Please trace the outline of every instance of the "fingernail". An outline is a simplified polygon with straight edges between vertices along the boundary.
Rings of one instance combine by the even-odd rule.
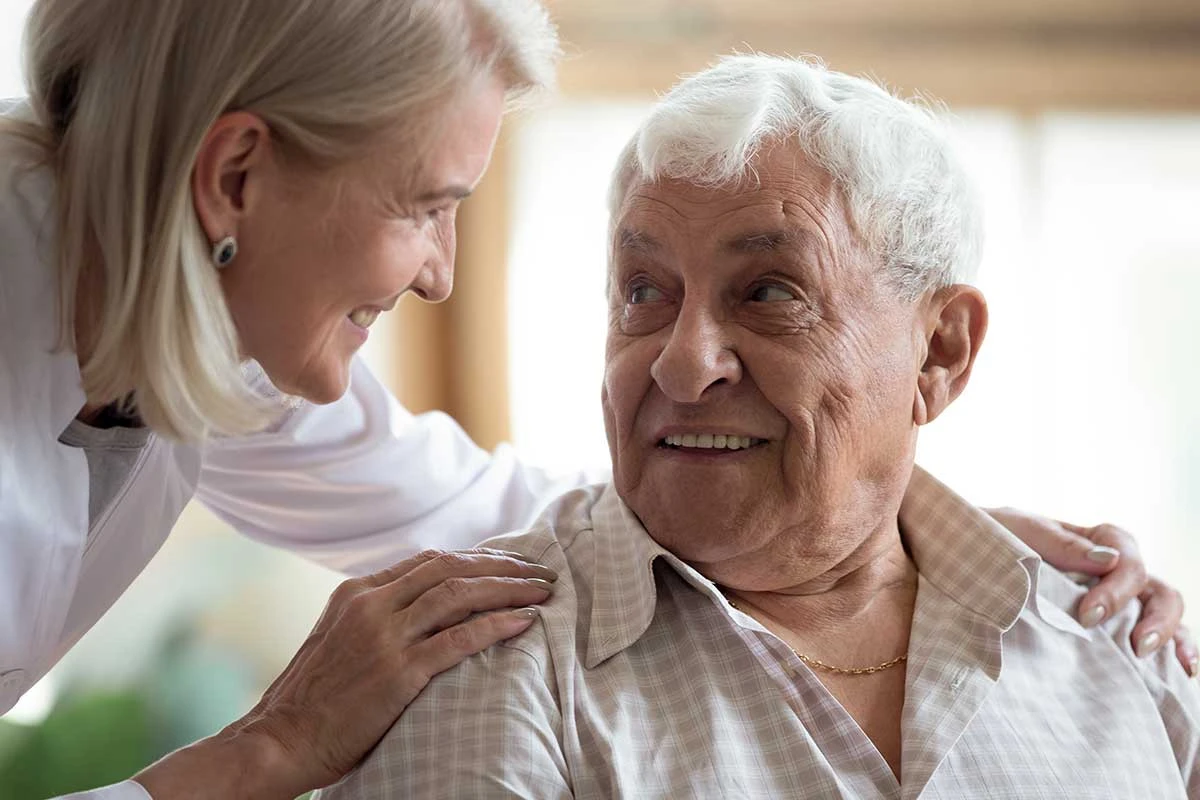
[[[527,619],[535,619],[540,616],[540,612],[538,608],[534,607],[527,607],[518,609],[511,612],[516,616]]]
[[[1080,618],[1081,624],[1085,627],[1093,627],[1102,621],[1106,614],[1106,608],[1102,605],[1097,605],[1090,608],[1082,614]]]
[[[557,572],[551,569],[538,564],[533,564],[532,566],[541,574],[542,578],[550,582],[554,582],[557,581],[559,576]]]
[[[1086,557],[1090,560],[1102,564],[1109,564],[1118,559],[1120,554],[1118,550],[1110,547],[1096,545],[1087,552]]]
[[[1137,656],[1144,657],[1157,648],[1162,639],[1160,635],[1157,631],[1153,631],[1143,636],[1139,642],[1137,648]]]
[[[1188,663],[1188,670],[1189,674],[1193,679],[1200,675],[1200,656],[1193,656]]]
[[[548,592],[552,592],[554,588],[554,583],[550,581],[539,578],[530,578],[525,580],[526,582],[535,586],[535,587],[543,589]]]

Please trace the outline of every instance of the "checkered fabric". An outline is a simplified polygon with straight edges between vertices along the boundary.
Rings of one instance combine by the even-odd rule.
[[[1140,661],[1127,644],[1137,611],[1130,608],[1101,628],[1084,630],[1069,614],[1082,590],[1040,562],[1034,553],[980,512],[918,468],[900,511],[901,527],[920,574],[906,673],[901,782],[845,710],[782,641],[728,603],[712,583],[657,545],[610,487],[593,487],[563,496],[530,531],[492,543],[539,560],[562,574],[556,592],[531,630],[436,677],[358,770],[322,794],[322,798],[757,798],[1100,799],[1200,798],[1200,693],[1167,651]]]

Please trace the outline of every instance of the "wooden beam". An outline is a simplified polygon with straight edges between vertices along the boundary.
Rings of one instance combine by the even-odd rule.
[[[680,75],[701,69],[722,53],[751,50],[794,55],[813,54],[845,73],[872,75],[903,91],[928,93],[957,106],[996,106],[1032,111],[1048,108],[1181,111],[1200,109],[1200,3],[1196,0],[1007,0],[1003,3],[916,0],[740,0],[736,3],[707,0],[560,0],[553,5],[568,52],[560,74],[564,93],[578,95],[608,94],[646,96],[667,90]]]
[[[447,314],[438,307],[430,305],[409,294],[402,299],[395,312],[396,318],[388,332],[392,338],[393,365],[391,371],[392,382],[390,387],[404,406],[414,413],[448,409],[451,403],[450,383],[451,343]]]
[[[721,38],[684,42],[653,48],[631,45],[613,45],[590,51],[575,50],[564,62],[559,74],[562,93],[573,96],[653,96],[666,90],[682,75],[702,69],[719,55],[739,50],[798,55],[814,54],[839,71],[872,76],[905,93],[921,92],[956,106],[992,106],[1028,111],[1055,109],[1194,111],[1200,108],[1200,39],[1192,47],[1161,47],[1129,42],[1047,44],[1039,41],[961,39],[944,41],[898,40],[887,37],[816,35],[791,37],[781,32],[734,40]]]
[[[508,150],[503,134],[487,174],[472,196],[460,208],[457,221],[457,251],[454,288],[451,298],[441,305],[430,305],[409,294],[400,304],[394,335],[395,391],[399,400],[414,413],[441,409],[455,418],[480,446],[490,449],[510,437],[508,383],[507,324]]]
[[[789,25],[893,28],[970,27],[985,29],[1043,26],[1089,29],[1107,28],[1128,31],[1142,28],[1187,26],[1200,22],[1200,5],[1193,0],[1005,0],[1001,3],[979,0],[735,0],[549,0],[550,11],[561,26],[572,34],[581,29],[610,30],[617,26],[683,30],[694,33],[739,26]]]
[[[510,438],[510,410],[508,394],[507,265],[509,230],[509,149],[506,136],[502,134],[486,176],[460,210],[458,220],[458,252],[454,293],[445,306],[450,342],[449,411],[480,446],[489,449]]]

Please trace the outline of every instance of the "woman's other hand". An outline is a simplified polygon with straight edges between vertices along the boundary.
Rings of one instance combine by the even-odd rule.
[[[533,605],[549,598],[556,573],[501,551],[477,550],[452,553],[428,551],[369,576],[345,581],[335,591],[320,619],[296,656],[249,713],[217,735],[168,756],[134,778],[157,800],[179,797],[292,797],[339,780],[373,747],[432,677],[491,645],[525,631],[539,614]],[[223,790],[221,774],[234,783]]]
[[[1200,654],[1188,630],[1181,624],[1184,611],[1183,595],[1162,581],[1148,574],[1133,535],[1109,523],[1086,528],[1012,508],[987,509],[990,515],[1021,539],[1053,566],[1062,571],[1081,573],[1100,579],[1080,600],[1076,615],[1086,628],[1102,622],[1135,598],[1142,602],[1141,616],[1131,635],[1131,644],[1137,654],[1143,658],[1171,642],[1180,662],[1189,675],[1196,677],[1200,672]]]

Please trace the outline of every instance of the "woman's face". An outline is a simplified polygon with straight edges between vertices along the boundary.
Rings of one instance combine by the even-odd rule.
[[[504,91],[498,80],[481,85],[447,110],[446,122],[416,166],[410,149],[394,135],[381,136],[366,157],[332,169],[319,171],[291,167],[275,149],[251,176],[258,185],[237,230],[239,250],[236,260],[221,272],[222,285],[239,335],[243,355],[258,361],[279,390],[319,403],[333,402],[347,391],[351,358],[368,338],[368,329],[380,312],[390,310],[407,290],[430,302],[442,302],[451,291],[455,250],[455,214],[460,201],[478,184],[493,151],[503,111]]]

